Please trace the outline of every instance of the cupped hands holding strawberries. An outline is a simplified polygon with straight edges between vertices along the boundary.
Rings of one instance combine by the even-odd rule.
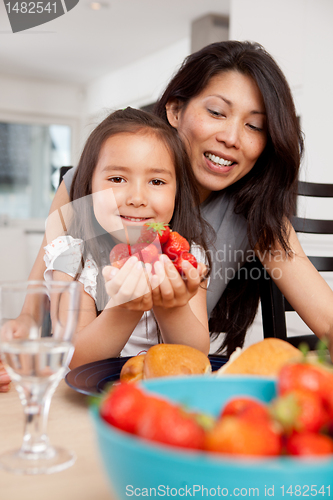
[[[103,271],[107,292],[110,298],[109,306],[118,305],[129,309],[140,310],[148,310],[155,306],[168,308],[186,305],[191,298],[195,295],[206,272],[206,265],[197,262],[196,257],[189,252],[190,248],[188,241],[176,232],[171,232],[167,224],[161,223],[152,223],[143,225],[140,236],[135,243],[131,245],[123,243],[117,244],[110,253],[110,260],[111,266],[106,266]]]

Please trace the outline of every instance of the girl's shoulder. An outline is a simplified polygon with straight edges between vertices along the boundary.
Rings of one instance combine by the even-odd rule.
[[[73,253],[82,254],[83,244],[83,240],[78,238],[74,238],[69,235],[64,235],[56,238],[44,247],[45,252],[49,257],[53,257],[55,255],[59,255],[69,250],[73,255]]]
[[[65,235],[57,238],[44,247],[45,252],[44,257],[44,261],[46,266],[46,270],[44,274],[45,279],[50,279],[52,270],[60,271],[70,276],[79,280],[84,286],[85,291],[96,300],[96,293],[98,269],[97,265],[89,255],[83,263],[83,257],[84,243],[82,239],[74,238],[69,235]]]

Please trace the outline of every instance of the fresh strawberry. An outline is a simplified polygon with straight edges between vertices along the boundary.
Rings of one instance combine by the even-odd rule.
[[[255,421],[260,421],[261,419],[268,420],[270,419],[269,407],[262,402],[249,397],[236,397],[227,402],[221,413],[221,417],[228,416],[236,416],[242,418],[249,419]]]
[[[115,247],[111,250],[110,255],[110,263],[114,266],[120,268],[122,267],[131,255],[131,250],[129,245],[122,243],[115,245]]]
[[[140,415],[137,421],[137,435],[145,439],[183,448],[196,449],[203,449],[205,432],[202,426],[198,424],[195,416],[185,412],[180,407],[166,401],[151,397],[147,403],[144,410]]]
[[[143,411],[146,404],[147,396],[133,384],[121,383],[120,385],[114,386],[102,403],[100,409],[100,414],[103,419],[110,424],[127,432],[132,433],[136,432],[137,419]]]
[[[136,256],[139,260],[145,263],[151,263],[155,262],[158,258],[159,256],[159,252],[157,247],[153,244],[139,243],[135,244],[131,246],[131,251],[132,255]]]
[[[321,434],[308,432],[302,433],[295,433],[288,437],[286,443],[286,450],[288,454],[293,455],[300,455],[304,456],[315,455],[324,455],[333,454],[333,440],[329,437],[325,435]]]
[[[321,399],[318,395],[307,390],[295,389],[275,399],[271,405],[271,412],[273,417],[280,423],[283,428],[285,433],[289,434],[293,431],[304,432],[319,432],[328,422],[328,414],[323,404]]]
[[[190,248],[189,242],[176,231],[171,232],[167,241],[163,246],[163,253],[169,257],[171,261],[177,260],[180,255],[184,252],[189,252]]]
[[[272,422],[263,420],[259,423],[249,419],[239,418],[236,416],[225,416],[217,421],[216,425],[212,429],[206,433],[205,445],[205,449],[210,452],[243,455],[270,456],[280,455],[282,448],[282,439],[280,433],[276,431]]]
[[[154,222],[152,223],[148,223],[143,225],[140,236],[137,242],[140,243],[151,243],[155,240],[157,235],[158,235],[161,246],[168,240],[170,232],[169,224],[160,222]]]
[[[182,262],[186,260],[192,264],[193,267],[197,268],[197,261],[195,257],[195,256],[188,252],[183,252],[173,263],[176,268],[180,274],[183,274],[182,267]]]
[[[286,364],[281,370],[278,377],[278,393],[282,395],[295,389],[306,389],[317,394],[325,405],[333,389],[333,373],[321,365],[308,362],[300,362],[296,363]]]

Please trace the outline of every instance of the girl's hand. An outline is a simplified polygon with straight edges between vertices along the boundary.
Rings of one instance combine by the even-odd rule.
[[[182,268],[184,275],[183,279],[180,275],[170,259],[165,255],[161,255],[158,262],[155,262],[154,266],[155,274],[151,276],[152,298],[154,306],[167,308],[180,307],[186,305],[189,301],[197,292],[201,282],[205,275],[206,271],[206,267],[203,263],[198,263],[198,269],[194,268],[189,262],[183,261]]]
[[[106,266],[103,270],[103,276],[105,280],[106,291],[110,299],[106,307],[114,307],[116,306],[131,310],[144,311],[150,310],[153,305],[151,289],[149,280],[151,273],[151,264],[144,264],[135,257],[131,256],[121,269],[111,266]]]

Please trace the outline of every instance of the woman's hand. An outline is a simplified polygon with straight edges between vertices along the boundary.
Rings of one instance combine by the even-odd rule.
[[[151,287],[150,288],[151,265],[140,262],[136,257],[131,256],[121,269],[111,266],[106,266],[103,270],[103,276],[105,281],[106,292],[111,299],[105,308],[116,306],[131,310],[142,311],[146,311],[151,309],[153,305]]]
[[[155,274],[151,276],[152,299],[154,306],[167,308],[180,307],[186,305],[197,292],[201,282],[206,273],[206,267],[203,263],[198,263],[198,269],[194,268],[189,262],[183,260],[182,267],[184,277],[182,278],[170,259],[165,255],[161,255],[158,262],[154,262],[154,268]]]
[[[10,382],[11,380],[2,363],[0,359],[0,392],[8,392],[10,387]]]

